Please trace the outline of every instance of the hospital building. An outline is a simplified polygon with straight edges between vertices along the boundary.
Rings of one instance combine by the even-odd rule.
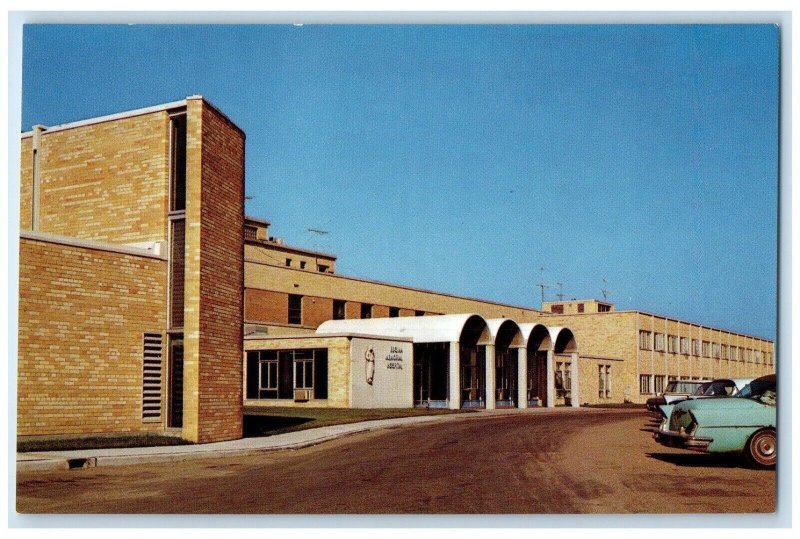
[[[199,95],[179,101],[55,126],[37,125],[21,135],[17,435],[23,437],[157,432],[200,443],[241,438],[246,409],[276,406],[360,408],[514,408],[641,403],[676,378],[752,377],[775,372],[774,342],[762,338],[637,310],[618,311],[613,303],[595,299],[546,302],[536,309],[338,274],[336,255],[287,244],[272,232],[268,216],[244,216],[245,133],[223,112]]]

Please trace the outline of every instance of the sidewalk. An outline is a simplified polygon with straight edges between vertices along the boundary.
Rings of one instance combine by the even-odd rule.
[[[148,447],[96,449],[46,452],[17,453],[17,472],[32,472],[94,467],[177,461],[188,459],[249,454],[268,451],[303,448],[352,434],[379,429],[445,421],[466,420],[523,413],[568,413],[572,411],[590,411],[586,409],[561,408],[531,408],[487,411],[483,410],[468,414],[434,415],[377,420],[323,427],[264,437],[245,438],[237,440],[204,444]]]

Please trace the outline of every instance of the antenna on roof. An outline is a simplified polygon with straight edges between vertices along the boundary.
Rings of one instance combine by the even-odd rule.
[[[608,296],[611,292],[611,291],[607,289],[607,281],[604,277],[603,280],[603,288],[601,288],[601,292],[604,300],[607,300],[607,294]]]
[[[540,306],[542,306],[544,302],[544,290],[545,288],[549,288],[549,285],[545,284],[543,281],[543,276],[545,268],[544,267],[540,267],[541,278],[541,282],[536,285],[537,286],[541,288],[541,302]]]
[[[559,282],[557,283],[556,283],[559,289],[559,293],[557,294],[556,294],[559,299],[559,301],[563,301],[564,294],[563,293],[563,283]]]
[[[321,235],[324,235],[329,234],[329,231],[324,230],[320,229],[312,228],[307,228],[307,231],[313,233]]]

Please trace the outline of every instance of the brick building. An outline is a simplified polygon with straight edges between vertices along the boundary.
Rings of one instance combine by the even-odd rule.
[[[243,405],[354,406],[518,406],[643,401],[672,377],[754,376],[775,371],[773,342],[636,311],[616,311],[611,303],[594,300],[546,303],[541,310],[339,275],[334,255],[289,245],[269,234],[270,222],[244,217],[244,132],[202,97],[194,96],[181,101],[53,127],[38,126],[21,136],[20,291],[18,379],[18,436],[159,431],[171,433],[197,443],[241,437]]]

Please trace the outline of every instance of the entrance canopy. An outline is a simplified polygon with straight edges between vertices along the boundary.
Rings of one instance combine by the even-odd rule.
[[[402,338],[411,338],[414,343],[461,342],[465,329],[471,334],[477,333],[477,342],[472,344],[492,344],[492,339],[486,321],[478,314],[451,314],[430,316],[334,320],[326,321],[317,328],[316,334],[358,334]]]

